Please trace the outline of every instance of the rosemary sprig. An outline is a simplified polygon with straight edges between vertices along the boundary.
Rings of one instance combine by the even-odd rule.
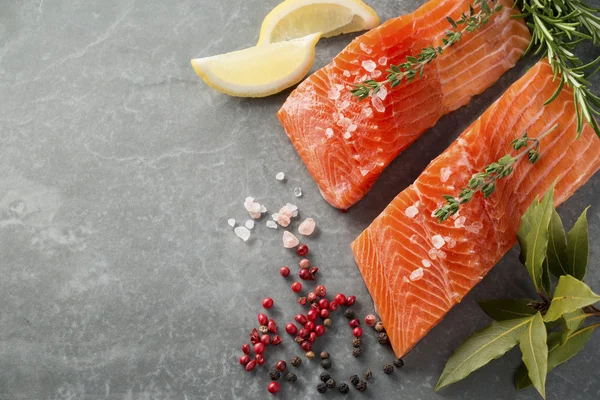
[[[572,88],[577,117],[577,132],[581,134],[586,121],[600,137],[600,128],[593,114],[600,115],[600,98],[591,92],[589,78],[600,69],[600,57],[585,65],[574,53],[575,47],[583,41],[589,40],[596,44],[600,43],[600,10],[590,7],[582,0],[520,0],[514,4],[520,6],[522,13],[513,17],[525,17],[528,21],[528,25],[532,30],[532,39],[527,52],[531,51],[536,46],[535,54],[543,54],[547,57],[556,77],[560,74],[560,82],[554,94],[547,100],[545,104],[552,102],[562,90],[565,84]]]
[[[519,162],[522,158],[527,157],[528,162],[533,164],[540,158],[540,141],[556,129],[559,125],[556,124],[540,136],[536,138],[529,138],[526,131],[522,137],[516,139],[511,142],[511,147],[515,150],[521,150],[517,155],[513,156],[508,154],[504,156],[497,161],[485,167],[484,170],[473,175],[469,181],[468,186],[463,188],[458,197],[447,195],[441,196],[446,200],[446,204],[435,211],[434,215],[440,223],[445,221],[451,216],[457,213],[461,205],[470,201],[476,192],[481,192],[486,199],[496,191],[496,181],[509,175],[513,172],[515,164]]]
[[[487,23],[492,15],[502,9],[502,5],[496,4],[497,0],[492,0],[489,5],[487,0],[476,0],[470,6],[468,15],[463,13],[459,19],[455,21],[450,17],[446,17],[448,21],[453,29],[447,31],[445,36],[442,40],[442,45],[425,47],[417,56],[407,56],[405,62],[398,65],[390,65],[386,79],[382,81],[377,81],[372,79],[367,80],[360,84],[355,84],[351,92],[361,100],[378,93],[383,85],[389,84],[391,88],[398,86],[404,81],[408,83],[412,82],[417,76],[420,80],[424,73],[425,66],[433,61],[447,49],[460,41],[464,34],[473,32]],[[479,6],[479,11],[475,13],[475,8]]]

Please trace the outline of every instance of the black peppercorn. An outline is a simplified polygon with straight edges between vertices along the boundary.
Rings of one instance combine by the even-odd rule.
[[[322,359],[326,359],[330,358],[330,356],[328,352],[327,352],[324,351],[320,353],[320,358]]]
[[[358,375],[352,375],[349,380],[350,380],[351,384],[354,386],[355,386],[359,383],[359,379]]]
[[[370,380],[372,377],[372,372],[371,370],[367,370],[364,374],[365,381],[366,380]]]
[[[276,369],[273,370],[269,372],[271,373],[269,374],[270,378],[272,381],[276,381],[280,379],[281,373]]]
[[[352,355],[355,357],[359,357],[361,354],[361,349],[359,348],[355,348],[354,350],[353,348]]]
[[[302,360],[298,356],[294,356],[291,361],[291,363],[294,367],[298,367],[302,364]]]
[[[347,309],[344,311],[344,315],[347,319],[351,319],[349,320],[355,319],[355,314],[353,310],[351,309]]]
[[[361,392],[364,392],[367,388],[367,383],[365,381],[361,381],[354,387],[357,387],[355,388]]]
[[[327,391],[327,387],[326,383],[322,382],[320,382],[317,386],[317,391],[320,393],[325,393]]]
[[[336,381],[333,379],[329,379],[326,383],[327,387],[330,388],[335,388],[336,386]]]
[[[394,371],[394,367],[390,364],[386,364],[383,368],[383,371],[384,373],[389,375],[390,374]]]
[[[325,369],[327,369],[331,368],[332,364],[330,359],[325,359],[321,361],[321,367]]]
[[[343,394],[347,394],[349,391],[349,387],[346,383],[342,383],[339,387],[339,392]]]
[[[404,366],[404,361],[400,358],[396,360],[393,363],[394,366],[398,368],[400,368]]]
[[[290,382],[296,382],[297,378],[296,374],[295,374],[291,372],[285,375],[285,379]]]
[[[322,382],[326,382],[331,378],[330,374],[326,372],[322,372],[319,377],[319,378]]]
[[[380,333],[379,333],[377,337],[378,342],[383,345],[388,343],[388,335],[384,332]]]
[[[352,343],[353,347],[357,348],[361,346],[362,344],[362,340],[359,338],[354,338],[352,341]]]

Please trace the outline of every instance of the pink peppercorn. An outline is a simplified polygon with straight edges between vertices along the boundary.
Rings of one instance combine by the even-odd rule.
[[[284,266],[280,268],[280,274],[282,277],[286,277],[289,276],[290,272],[290,268],[288,266]]]
[[[297,249],[297,254],[301,256],[305,256],[307,255],[309,251],[308,246],[304,245],[305,244],[300,244]]]
[[[305,340],[301,345],[302,350],[306,352],[310,351],[312,347],[312,343],[307,340]]]
[[[262,326],[267,325],[268,321],[268,319],[267,315],[263,314],[264,313],[259,313],[257,318],[260,326],[261,325]]]
[[[282,341],[282,338],[280,336],[276,335],[274,335],[272,339],[271,344],[275,346],[275,345],[279,345]]]
[[[263,365],[265,361],[264,355],[262,354],[257,354],[255,358],[257,364],[259,365]]]
[[[316,310],[315,309],[311,309],[307,314],[307,318],[311,321],[313,321],[317,319],[319,315],[319,312]]]
[[[294,318],[297,322],[303,325],[307,323],[308,319],[307,318],[304,314],[297,314]]]
[[[239,358],[239,362],[242,366],[246,366],[250,361],[250,357],[247,355],[245,355]]]
[[[341,293],[337,293],[334,298],[334,302],[338,304],[339,305],[345,305],[347,301],[347,299],[345,295]]]
[[[321,336],[325,333],[325,329],[326,330],[324,325],[317,325],[315,328],[315,332],[317,336]]]
[[[316,287],[315,291],[318,297],[324,297],[326,294],[326,289],[324,285],[320,285]]]
[[[330,311],[336,311],[338,309],[339,305],[338,303],[334,302],[330,302],[329,307]]]
[[[317,334],[315,332],[311,332],[309,337],[308,341],[312,343],[316,341],[317,337]]]
[[[278,332],[277,331],[277,324],[273,321],[275,320],[270,319],[267,325],[269,332],[274,333]]]
[[[302,259],[299,264],[300,268],[304,269],[308,269],[310,266],[310,261],[307,259]]]
[[[330,311],[327,309],[322,309],[321,308],[320,313],[321,318],[325,319],[329,317],[330,315]]]
[[[299,336],[303,338],[303,339],[307,339],[310,335],[310,331],[309,330],[305,328],[301,328],[299,332]]]
[[[267,334],[265,334],[261,336],[261,343],[265,345],[269,345],[271,341],[271,337]]]
[[[323,298],[318,302],[320,308],[323,309],[327,309],[329,306],[329,301],[327,299]]]
[[[254,345],[254,351],[256,354],[260,354],[264,353],[265,347],[263,343],[261,342],[259,342]]]
[[[294,282],[293,284],[292,282],[291,289],[292,291],[298,293],[296,292],[300,292],[302,289],[302,284],[299,282]]]
[[[269,309],[273,307],[274,303],[273,299],[271,298],[266,298],[262,300],[262,305],[265,309]]]
[[[312,292],[310,292],[307,297],[308,301],[311,302],[311,303],[316,301],[317,300],[317,296],[316,293]]]
[[[278,361],[275,368],[280,371],[284,371],[286,369],[287,365],[285,361],[283,360],[279,360],[281,361]]]
[[[355,327],[353,330],[353,335],[358,338],[361,337],[363,333],[362,328],[358,327]]]
[[[248,362],[245,367],[246,371],[250,372],[251,371],[254,369],[257,363],[257,361],[256,360],[252,360]]]
[[[309,270],[305,269],[301,269],[298,274],[299,278],[303,280],[312,280],[312,275]]]
[[[353,318],[349,323],[349,324],[351,328],[355,328],[359,326],[360,324],[360,320],[356,318]]]
[[[286,326],[286,332],[291,335],[296,335],[298,331],[298,329],[295,324],[291,323],[288,323]]]
[[[250,354],[251,349],[249,344],[243,344],[242,346],[242,350],[244,354]]]
[[[280,389],[280,385],[276,382],[270,382],[267,387],[268,392],[272,394],[274,394],[278,393]]]
[[[315,325],[316,326],[314,321],[307,321],[305,325],[303,326],[309,331],[313,331],[315,329]]]
[[[365,324],[368,326],[373,326],[376,324],[377,320],[376,316],[372,314],[370,314],[365,317]]]
[[[356,296],[349,296],[346,301],[345,305],[347,306],[351,306],[355,304],[356,300]]]
[[[298,298],[298,303],[301,305],[306,305],[307,303],[307,298],[305,297],[302,297]]]

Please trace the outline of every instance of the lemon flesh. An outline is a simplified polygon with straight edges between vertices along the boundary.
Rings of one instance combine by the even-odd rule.
[[[320,37],[320,33],[316,33],[298,39],[259,46],[211,57],[192,59],[191,63],[196,73],[211,87],[223,93],[239,97],[265,97],[279,92],[298,83],[309,71],[313,63],[315,55],[315,46]]]
[[[380,19],[372,9],[360,0],[287,0],[276,7],[269,13],[263,22],[258,44],[260,45],[282,41],[290,40],[308,35],[315,32],[322,32],[322,37],[330,37],[342,34],[371,29],[379,25]]]

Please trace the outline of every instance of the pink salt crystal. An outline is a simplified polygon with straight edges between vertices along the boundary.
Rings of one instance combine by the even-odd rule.
[[[385,100],[388,94],[388,91],[386,87],[385,86],[381,86],[380,90],[377,94],[377,95],[381,100]]]
[[[461,216],[455,220],[454,225],[455,228],[463,228],[466,220],[467,219],[463,216]]]
[[[288,227],[291,222],[291,218],[284,214],[279,213],[281,214],[278,215],[277,222],[278,224],[283,227]]]
[[[420,267],[418,268],[412,272],[409,278],[412,281],[417,281],[421,279],[423,277],[424,271],[424,270]]]
[[[306,236],[310,236],[314,231],[316,227],[316,223],[313,218],[308,218],[302,222],[299,226],[298,230],[299,234]]]
[[[417,243],[418,236],[415,234],[413,234],[410,238],[410,243],[414,244]]]
[[[443,183],[445,183],[449,178],[452,174],[452,169],[448,167],[442,167],[440,171],[440,181]]]
[[[283,236],[283,244],[285,248],[292,248],[296,247],[299,243],[299,239],[291,233],[288,231],[284,231]]]
[[[373,113],[372,109],[368,106],[362,109],[362,115],[367,118],[371,116]]]
[[[405,215],[410,218],[413,218],[419,213],[418,209],[414,206],[409,206],[405,211]]]
[[[381,113],[385,112],[385,107],[382,102],[381,98],[377,96],[371,96],[371,102],[376,111],[377,111]]]
[[[327,128],[325,134],[327,138],[329,138],[333,137],[334,133],[334,132],[331,128]]]
[[[444,247],[445,242],[444,238],[440,235],[435,235],[431,238],[433,244],[436,249],[440,249],[443,245]]]
[[[344,70],[343,75],[346,77],[350,77],[351,75],[349,71],[348,70]]]
[[[428,260],[424,259],[421,261],[423,266],[427,268],[431,267],[431,262]]]
[[[362,67],[368,72],[373,72],[376,68],[377,66],[375,62],[371,60],[366,60],[362,62]]]
[[[437,249],[433,248],[431,248],[428,253],[428,255],[431,260],[435,260],[437,257]]]
[[[370,54],[372,51],[372,49],[363,43],[360,43],[359,46],[361,50],[368,54]]]
[[[382,74],[383,73],[379,70],[375,70],[372,75],[373,78],[377,78],[381,76]]]
[[[384,56],[384,57],[379,58],[378,63],[383,66],[385,66],[387,64],[388,60],[388,58]]]
[[[441,259],[445,259],[446,257],[446,253],[444,251],[440,250],[438,250],[437,253],[437,257]]]

